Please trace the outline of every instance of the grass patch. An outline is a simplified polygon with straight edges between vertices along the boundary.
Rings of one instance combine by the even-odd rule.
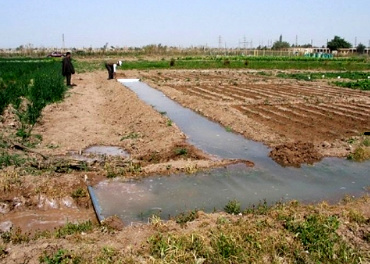
[[[186,156],[188,154],[188,150],[185,148],[176,148],[175,150],[175,154],[178,156]]]
[[[130,132],[130,133],[122,137],[120,140],[121,141],[128,139],[135,139],[140,137],[140,135],[138,133],[134,132]]]
[[[269,210],[274,207],[272,207],[268,206],[267,201],[265,200],[262,201],[264,202],[260,202],[256,207],[256,205],[252,205],[252,207],[248,208],[245,209],[243,213],[246,214],[251,214],[262,215],[266,215]]]
[[[364,139],[362,144],[366,147],[370,147],[370,138],[366,138]]]
[[[347,159],[359,162],[365,161],[370,159],[370,148],[368,147],[367,147],[360,146],[356,148],[353,153],[350,153],[347,157]]]
[[[86,222],[74,224],[75,223],[68,223],[64,226],[58,229],[55,233],[55,237],[58,238],[64,238],[69,235],[78,234],[82,232],[87,232],[92,230],[93,229],[93,225],[91,221],[86,221]]]
[[[21,156],[17,154],[10,154],[6,151],[5,150],[1,151],[0,149],[0,169],[4,168],[5,167],[11,166],[13,165],[18,167],[24,164],[26,160],[26,159]]]
[[[71,197],[75,199],[84,197],[88,197],[86,196],[88,195],[86,190],[80,187],[78,188],[74,191],[72,192]]]
[[[311,258],[317,262],[326,263],[331,263],[335,260],[335,263],[357,263],[359,257],[354,250],[349,247],[345,243],[336,232],[339,226],[339,222],[336,216],[324,216],[316,214],[305,216],[305,219],[297,221],[293,219],[287,221],[285,226],[289,231],[293,233],[302,244],[305,250],[307,250],[311,256]]]
[[[82,258],[80,256],[76,256],[74,255],[69,251],[65,249],[58,249],[58,250],[50,252],[44,251],[43,255],[39,257],[39,263],[55,264],[68,263],[81,263]]]
[[[9,243],[18,244],[27,243],[31,240],[30,235],[29,233],[23,233],[21,229],[19,227],[15,229],[12,229],[9,231],[1,233],[1,237],[4,243]]]
[[[177,223],[183,226],[184,225],[188,222],[194,221],[194,220],[198,218],[198,215],[197,210],[190,210],[192,211],[184,212],[183,212],[176,216],[174,219],[176,222]]]
[[[226,125],[225,130],[228,132],[233,132],[233,129],[231,127],[227,126]]]
[[[336,216],[328,216],[315,213],[309,214],[303,218],[299,217],[292,211],[288,214],[289,208],[285,208],[286,217],[282,218],[280,213],[267,216],[251,216],[237,220],[217,220],[217,226],[206,229],[201,232],[194,232],[181,234],[169,232],[159,232],[151,236],[148,240],[148,249],[152,257],[164,263],[172,262],[177,263],[229,263],[283,263],[329,263],[360,263],[363,256],[344,241],[337,233],[340,222]]]
[[[241,206],[240,202],[234,199],[235,200],[230,200],[226,206],[224,207],[224,211],[229,214],[237,214],[241,213]]]
[[[17,189],[20,185],[21,187],[22,181],[18,172],[17,172],[13,170],[9,171],[4,171],[0,172],[0,190],[4,193],[6,193],[10,191],[15,187],[17,187]]]

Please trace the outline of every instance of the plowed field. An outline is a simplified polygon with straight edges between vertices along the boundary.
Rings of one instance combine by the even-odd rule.
[[[370,92],[337,87],[331,84],[331,80],[308,81],[301,81],[277,78],[274,72],[266,74],[236,70],[208,70],[206,71],[161,71],[154,75],[150,73],[141,73],[144,81],[161,90],[174,99],[187,106],[244,135],[248,138],[260,141],[272,147],[283,143],[296,142],[308,142],[313,143],[315,149],[323,156],[345,156],[354,147],[348,143],[354,143],[352,137],[357,137],[370,129]]]

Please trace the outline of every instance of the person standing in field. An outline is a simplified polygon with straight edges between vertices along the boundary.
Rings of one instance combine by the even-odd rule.
[[[75,84],[72,85],[71,82],[71,75],[76,73],[75,72],[74,67],[71,61],[71,53],[69,52],[67,52],[65,57],[63,58],[62,63],[62,75],[66,77],[66,82],[67,86],[72,87],[70,86],[75,86]]]
[[[116,77],[116,73],[117,65],[120,66],[122,65],[122,61],[107,61],[106,63],[105,61],[105,66],[108,71],[108,80],[113,79],[117,78]]]

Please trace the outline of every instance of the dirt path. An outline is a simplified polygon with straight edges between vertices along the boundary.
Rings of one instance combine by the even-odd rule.
[[[65,154],[69,151],[78,151],[92,145],[121,146],[135,156],[154,151],[161,151],[174,144],[183,142],[185,136],[174,126],[167,126],[163,117],[149,106],[139,100],[135,94],[126,89],[119,82],[105,79],[105,71],[76,75],[74,81],[77,85],[70,90],[65,101],[47,107],[43,112],[42,125],[35,127],[35,133],[43,134],[43,140],[39,150],[51,154]],[[135,133],[138,137],[134,146],[130,140],[122,140]],[[51,150],[50,146],[55,146]]]

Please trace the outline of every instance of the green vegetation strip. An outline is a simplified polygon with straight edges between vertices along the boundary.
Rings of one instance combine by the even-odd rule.
[[[370,64],[368,63],[366,58],[340,58],[330,59],[303,57],[271,57],[267,56],[261,57],[235,56],[199,56],[195,57],[181,57],[157,60],[143,60],[125,61],[121,67],[124,70],[136,69],[140,70],[155,69],[216,69],[223,68],[238,69],[242,68],[259,69],[280,69],[315,70],[319,69],[326,70],[340,70],[355,71],[370,70]]]
[[[295,73],[281,73],[277,74],[277,77],[284,78],[289,78],[299,80],[312,81],[320,79],[347,79],[352,81],[335,81],[332,83],[338,86],[355,89],[366,90],[370,90],[370,72],[346,71],[340,72],[317,72]],[[264,75],[264,72],[259,74]]]
[[[63,82],[63,78],[61,74],[61,65],[60,61],[48,59],[25,59],[19,58],[15,59],[0,59],[0,117],[2,118],[5,109],[11,104],[18,121],[16,136],[22,140],[22,143],[26,143],[30,138],[32,130],[37,121],[41,115],[42,109],[48,104],[62,100],[67,89]],[[1,134],[0,151],[0,168],[12,165],[19,165],[23,163],[24,159],[9,152],[9,145]],[[39,141],[41,138],[35,135],[35,140]]]
[[[367,80],[358,80],[354,82],[334,82],[335,85],[348,88],[355,89],[366,90],[370,90],[370,81],[369,79]]]

